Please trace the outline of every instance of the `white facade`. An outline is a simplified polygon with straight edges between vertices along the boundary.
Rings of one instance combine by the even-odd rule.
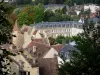
[[[100,9],[100,7],[96,5],[92,4],[93,5],[85,5],[84,8],[85,11],[89,9],[90,9],[92,13],[95,13],[97,9]]]
[[[63,9],[65,6],[68,10],[69,7],[67,5],[61,4],[48,4],[50,5],[45,5],[45,11],[48,10],[53,10],[51,11],[55,12],[55,10],[59,9]]]
[[[37,27],[40,33],[46,32],[44,33],[46,33],[48,37],[52,37],[56,38],[56,37],[61,35],[62,36],[68,37],[67,36],[69,37],[74,36],[75,36],[79,33],[82,33],[83,31],[82,27],[83,23],[76,22],[70,21],[71,22],[67,21],[69,22],[65,21],[67,22],[48,22],[40,23],[36,24]]]

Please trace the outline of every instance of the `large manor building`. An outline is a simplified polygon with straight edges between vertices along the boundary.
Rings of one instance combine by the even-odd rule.
[[[60,22],[45,22],[34,24],[29,25],[32,26],[39,30],[41,33],[46,32],[48,37],[52,37],[56,38],[56,37],[61,35],[62,36],[68,37],[67,36],[69,37],[74,36],[76,36],[78,33],[82,33],[83,29],[82,30],[83,23],[80,23],[76,21],[64,21]]]

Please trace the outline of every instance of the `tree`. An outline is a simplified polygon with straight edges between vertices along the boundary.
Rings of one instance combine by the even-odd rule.
[[[48,21],[50,17],[53,17],[55,15],[53,11],[51,10],[46,10],[44,13],[44,18],[43,19],[44,21]]]
[[[21,13],[21,12],[20,8],[17,8],[12,12],[17,15],[20,13]]]
[[[20,26],[20,27],[24,24],[29,25],[33,23],[34,22],[31,17],[30,17],[28,13],[24,12],[21,13],[17,16],[18,18],[17,17],[18,23]]]
[[[15,13],[11,13],[9,16],[9,20],[10,19],[12,24],[14,24],[17,19],[17,15]]]
[[[72,0],[65,0],[64,4],[68,4],[66,5],[71,6],[74,4],[72,4]]]
[[[76,37],[74,37],[75,43],[76,43],[75,48],[78,50],[72,50],[68,53],[70,53],[69,57],[70,55],[70,62],[66,62],[63,64],[62,64],[60,69],[58,70],[60,71],[59,74],[62,75],[68,75],[66,74],[71,75],[96,75],[100,74],[99,71],[100,73],[100,25],[95,25],[93,22],[89,23],[86,21],[85,25],[83,27],[84,32],[81,34],[80,34]]]
[[[38,6],[34,6],[34,18],[35,22],[39,22],[43,21],[44,15],[44,6],[41,4],[36,5]]]
[[[62,44],[62,41],[67,39],[63,36],[59,36],[56,38],[56,42],[60,44]]]
[[[66,14],[67,10],[66,6],[65,5],[62,9],[63,14]]]
[[[50,37],[49,36],[50,45],[55,45],[56,44],[56,40],[54,38]]]
[[[30,24],[34,23],[34,7],[32,6],[25,6],[20,12],[17,16],[19,25],[22,26],[24,24],[30,25]]]
[[[1,3],[0,1],[0,75],[10,75],[8,74],[12,75],[10,73],[10,67],[9,69],[10,61],[11,61],[9,57],[9,55],[13,55],[13,54],[1,46],[5,44],[10,43],[9,41],[11,38],[11,34],[12,26],[10,22],[9,23],[8,15],[8,11],[9,13],[12,12],[8,9],[10,9],[10,7],[6,7],[4,3],[3,4],[3,0],[2,1]]]
[[[22,5],[29,4],[33,1],[31,0],[16,0],[16,2],[14,2],[18,5]]]

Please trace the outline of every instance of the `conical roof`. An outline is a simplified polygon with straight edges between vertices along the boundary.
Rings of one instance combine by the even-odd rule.
[[[20,29],[17,23],[17,21],[16,21],[13,27],[13,31],[20,31]]]

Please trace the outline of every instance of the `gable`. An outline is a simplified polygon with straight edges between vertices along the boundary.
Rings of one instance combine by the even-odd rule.
[[[58,54],[58,52],[53,48],[51,48],[46,54],[43,58],[54,58],[56,54],[57,56]]]
[[[31,68],[31,66],[23,55],[20,54],[16,56],[11,57],[22,66],[24,66],[23,69],[25,70],[29,70],[27,69]],[[23,62],[23,64],[20,63]]]

